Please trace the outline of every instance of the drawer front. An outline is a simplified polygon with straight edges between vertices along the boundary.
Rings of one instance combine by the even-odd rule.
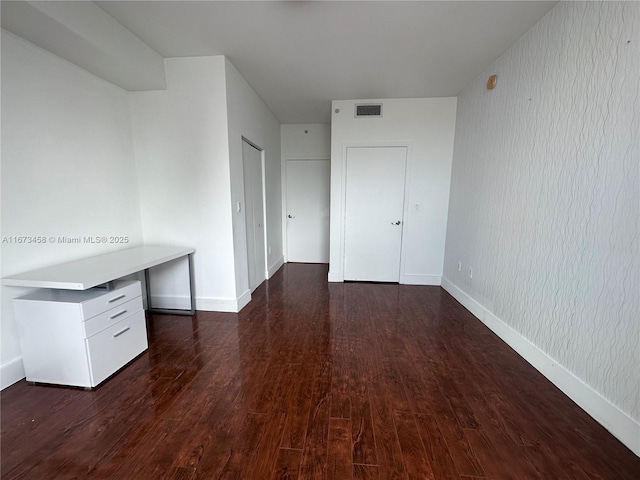
[[[148,348],[146,325],[144,311],[141,310],[85,340],[90,367],[92,386],[96,386],[142,352]]]
[[[82,303],[84,321],[88,319],[112,309],[123,304],[136,297],[141,296],[141,289],[140,282],[135,281],[126,284],[125,286],[109,291],[105,292],[105,294]]]
[[[82,323],[84,328],[85,337],[88,338],[116,323],[127,318],[143,309],[142,297],[136,297],[136,298],[91,318]]]

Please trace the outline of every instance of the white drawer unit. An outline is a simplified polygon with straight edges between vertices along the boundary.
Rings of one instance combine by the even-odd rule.
[[[117,282],[115,290],[91,289],[82,291],[41,289],[13,300],[19,332],[27,381],[85,387],[95,387],[130,361],[148,348],[145,316],[142,304],[140,281],[124,281]]]

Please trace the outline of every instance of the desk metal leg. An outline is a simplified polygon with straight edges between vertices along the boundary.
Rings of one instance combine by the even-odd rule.
[[[149,270],[148,268],[144,270],[145,282],[146,294],[147,306],[147,310],[150,311],[152,310],[151,303],[151,290],[150,283]]]
[[[194,315],[196,311],[195,288],[195,283],[193,269],[193,254],[188,254],[188,263],[189,273],[190,291],[191,311],[191,315]]]
[[[156,309],[152,308],[149,269],[144,269],[146,287],[147,311],[154,314],[163,314],[184,315],[191,316],[196,313],[195,294],[195,287],[193,269],[193,254],[188,254],[189,285],[190,287],[190,310],[186,309]]]

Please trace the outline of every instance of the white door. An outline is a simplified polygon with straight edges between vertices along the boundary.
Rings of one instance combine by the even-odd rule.
[[[330,160],[288,160],[286,164],[287,252],[287,262],[316,263],[329,263],[329,218],[330,196]]]
[[[407,147],[358,147],[347,149],[345,223],[344,280],[398,282],[400,277],[401,248],[402,238],[405,185],[405,176]]]
[[[243,140],[243,160],[245,203],[245,210],[247,245],[248,269],[249,287],[252,292],[266,279],[265,267],[265,240],[264,215],[262,157],[261,152],[257,149]]]

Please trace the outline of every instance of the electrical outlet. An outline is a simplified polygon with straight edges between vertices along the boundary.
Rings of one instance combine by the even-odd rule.
[[[463,262],[459,261],[457,263],[457,270],[460,271],[462,270],[462,263]]]
[[[468,271],[468,276],[469,278],[473,278],[473,269],[470,267]]]
[[[271,255],[272,251],[272,249],[270,245],[268,248],[268,255]]]

